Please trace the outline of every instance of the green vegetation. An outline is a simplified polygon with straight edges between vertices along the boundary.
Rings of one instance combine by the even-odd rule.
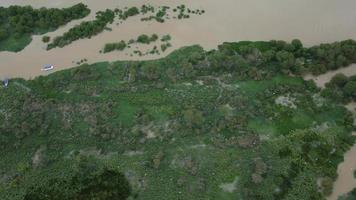
[[[146,14],[151,12],[152,13],[156,12],[155,11],[155,8],[154,7],[150,5],[145,5],[145,4],[141,6],[140,14],[141,13],[142,14]]]
[[[42,40],[44,43],[48,43],[50,41],[50,37],[48,36],[44,36],[43,35]]]
[[[309,64],[321,62],[318,57],[314,58],[307,53],[318,47],[303,48],[300,42],[286,43],[273,42],[253,42],[227,43],[220,45],[218,50],[205,51],[199,46],[186,47],[175,51],[165,58],[151,61],[125,61],[96,63],[58,72],[31,80],[13,79],[7,88],[0,88],[0,150],[2,154],[0,165],[0,199],[22,200],[30,194],[37,198],[63,191],[60,195],[78,195],[84,199],[108,199],[111,194],[129,195],[135,199],[292,199],[309,199],[322,200],[329,191],[329,182],[335,179],[337,166],[343,159],[343,155],[354,143],[355,138],[351,134],[354,118],[340,103],[328,97],[320,97],[321,90],[311,81],[305,81],[298,74],[309,71]],[[88,166],[94,173],[77,170],[81,159],[89,159]],[[318,178],[326,179],[320,191],[317,184]],[[302,57],[309,60],[304,64],[296,61]],[[121,173],[125,175],[130,185],[126,185]],[[96,168],[91,166],[113,166]],[[85,175],[78,175],[79,171]]]
[[[56,47],[63,47],[70,44],[71,43],[82,38],[90,38],[100,33],[105,30],[107,24],[112,23],[115,17],[115,15],[114,11],[106,9],[108,10],[105,11],[101,11],[97,12],[96,19],[92,21],[86,21],[72,28],[61,36],[55,37],[52,43],[51,43],[47,46],[47,50],[49,50]]]
[[[138,43],[147,44],[151,44],[149,43],[157,41],[158,37],[158,35],[156,34],[152,34],[151,36],[145,35],[147,34],[143,34],[139,36],[138,37],[136,41]]]
[[[63,25],[64,25],[72,20],[82,18],[88,15],[90,11],[85,4],[80,3],[69,8],[57,9],[52,8],[50,9],[45,8],[35,9],[29,6],[22,7],[20,6],[11,6],[7,8],[0,7],[0,51],[11,51],[16,52],[20,51],[26,47],[31,41],[31,36],[35,34],[43,34],[47,32],[52,31]]]
[[[352,191],[347,194],[340,197],[339,198],[338,200],[355,200],[356,198],[356,189],[355,187]]]
[[[178,14],[177,18],[179,19],[183,19],[190,18],[190,14],[192,14],[201,15],[205,13],[205,11],[203,10],[195,9],[197,10],[192,10],[188,8],[184,5],[179,5],[181,6],[177,6],[174,10],[174,12],[178,12]]]
[[[24,197],[24,200],[71,200],[76,199],[80,200],[95,199],[126,199],[130,196],[131,188],[124,175],[119,172],[114,168],[100,167],[94,162],[89,162],[89,160],[82,157],[78,156],[78,161],[73,161],[76,165],[72,163],[66,163],[73,167],[66,170],[67,177],[57,173],[59,172],[51,171],[51,177],[43,178],[40,183],[32,184],[27,190]]]
[[[169,43],[163,43],[165,44],[161,44],[161,51],[164,52],[170,47],[173,46]]]
[[[323,96],[326,96],[335,100],[338,102],[344,102],[346,103],[352,101],[356,101],[356,75],[349,77],[348,77],[343,74],[336,74],[329,83],[326,84],[326,88],[327,89],[323,90]]]
[[[113,10],[109,10],[103,11],[98,12],[95,20],[91,21],[86,21],[72,28],[61,36],[56,37],[47,47],[47,50],[58,47],[63,47],[70,44],[74,41],[84,38],[90,38],[106,30],[111,31],[111,28],[108,28],[107,25],[113,23],[117,15],[119,19],[118,25],[129,18],[136,16],[140,14],[144,15],[150,13],[154,13],[156,9],[152,6],[143,4],[141,8],[133,7],[122,9],[117,8]],[[160,6],[155,14],[156,15],[141,18],[141,21],[149,21],[153,19],[159,22],[163,23],[166,19],[170,19],[168,16],[168,11],[170,8],[166,6]],[[144,34],[137,38],[136,42],[141,43],[147,44],[157,41],[158,37],[155,33],[151,37]],[[108,44],[108,50],[112,51],[116,49],[115,44]],[[200,10],[194,11],[188,9],[190,13],[198,14]],[[169,43],[163,46],[165,48],[169,47]],[[122,44],[120,44],[120,48],[116,50],[122,50]],[[185,12],[185,6],[184,9],[180,11],[180,13]],[[169,36],[166,37],[167,41],[170,40]],[[189,18],[189,14],[183,16],[188,16],[184,18]],[[0,29],[0,39],[2,34]]]
[[[145,35],[147,34],[143,34],[139,36],[138,35],[137,39],[131,39],[127,42],[123,41],[123,40],[118,43],[111,43],[105,44],[104,49],[100,52],[106,53],[111,52],[116,50],[121,51],[125,50],[126,48],[130,48],[132,44],[149,44],[158,41],[159,37],[157,34],[152,34],[151,36]],[[168,48],[172,46],[168,41],[172,39],[169,35],[166,35],[162,36],[161,41],[166,43],[161,44],[161,51],[163,52],[167,50]],[[154,45],[153,49],[143,54],[140,50],[136,50],[132,53],[142,56],[149,54],[158,54],[160,53],[156,45],[155,47]]]
[[[119,19],[124,20],[125,20],[130,17],[138,15],[140,12],[140,10],[136,7],[132,7],[128,9],[123,11],[119,9],[117,11],[119,14]]]
[[[121,41],[118,43],[110,43],[106,44],[104,48],[103,53],[107,53],[115,50],[123,51],[127,46],[126,42],[122,40],[123,41]]]
[[[157,22],[164,23],[166,19],[167,20],[170,19],[170,15],[173,15],[173,18],[176,19],[186,19],[191,17],[189,16],[193,14],[197,15],[201,15],[205,13],[205,12],[206,11],[197,9],[198,10],[192,10],[188,8],[184,5],[180,5],[173,9],[173,13],[169,13],[170,9],[170,7],[166,6],[162,6],[158,7],[157,12],[155,13],[155,9],[152,7],[146,7],[143,9],[141,9],[142,13],[145,14],[149,12],[153,13],[155,14],[146,17],[141,18],[141,21],[147,21],[156,20]],[[175,15],[173,14],[177,12],[179,12]]]
[[[171,40],[171,36],[169,35],[164,35],[163,37],[162,35],[161,41],[163,42],[167,42]]]
[[[312,73],[316,75],[324,73],[330,70],[334,70],[348,65],[356,61],[356,41],[352,40],[347,40],[330,44],[323,44],[309,48],[304,48],[302,44],[299,40],[294,40],[290,43],[283,41],[257,42],[248,42],[250,41],[235,43],[226,43],[222,46],[227,51],[233,52],[235,51],[245,56],[249,56],[253,59],[256,59],[257,64],[266,65],[266,63],[275,65],[275,67],[279,67],[284,73],[290,73],[301,74]]]

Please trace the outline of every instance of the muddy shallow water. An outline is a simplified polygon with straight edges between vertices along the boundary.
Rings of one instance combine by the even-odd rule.
[[[350,65],[350,66],[338,69],[339,70],[330,71],[324,74],[317,76],[309,75],[305,76],[305,79],[308,80],[314,80],[314,81],[318,87],[324,88],[326,83],[328,83],[332,78],[334,76],[339,73],[341,73],[347,76],[349,76],[356,75],[356,64],[355,64]]]
[[[356,1],[352,0],[343,0],[339,1],[331,0],[267,0],[251,0],[247,1],[241,0],[223,0],[219,1],[213,0],[174,0],[168,1],[160,0],[148,1],[138,0],[134,1],[124,0],[51,0],[0,0],[0,6],[8,6],[13,4],[51,7],[67,7],[83,1],[93,11],[85,20],[92,19],[96,11],[111,8],[139,5],[146,3],[157,6],[162,5],[176,6],[182,4],[195,9],[203,9],[207,12],[201,16],[193,16],[186,20],[170,20],[163,24],[155,22],[140,22],[139,17],[132,18],[120,25],[111,24],[112,32],[107,31],[89,40],[83,39],[61,49],[44,50],[45,46],[41,41],[41,36],[34,36],[32,43],[19,53],[0,52],[0,76],[31,78],[43,74],[39,69],[45,64],[54,64],[57,71],[77,65],[73,62],[86,58],[91,63],[102,61],[155,59],[166,55],[174,49],[184,46],[195,44],[199,44],[208,49],[216,48],[217,45],[225,41],[254,40],[268,40],[273,39],[290,40],[298,37],[308,46],[325,42],[330,42],[352,38],[356,39],[356,12],[354,12]],[[123,52],[114,52],[107,54],[98,54],[105,43],[131,39],[142,33],[150,34],[155,33],[160,35],[171,34],[173,47],[164,54],[140,57],[127,55]],[[82,20],[77,20],[47,35],[53,37],[61,34]]]

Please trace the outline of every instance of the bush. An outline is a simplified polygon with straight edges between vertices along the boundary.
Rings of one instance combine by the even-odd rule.
[[[118,43],[109,43],[105,45],[103,52],[106,53],[116,50],[123,51],[127,46],[126,42],[122,40],[123,41],[121,41]]]
[[[332,87],[337,87],[341,88],[345,86],[345,85],[348,81],[348,77],[343,74],[339,73],[335,75],[327,85],[327,86]]]
[[[50,37],[48,36],[44,36],[43,35],[42,40],[44,43],[48,43],[50,41]]]
[[[128,9],[128,10],[123,13],[123,17],[121,18],[126,19],[129,17],[137,15],[140,13],[139,9],[136,7],[132,7]]]
[[[158,37],[158,35],[156,34],[152,34],[151,36],[145,35],[147,34],[143,34],[139,36],[138,37],[136,41],[139,43],[147,44],[151,44],[149,43],[153,42],[157,41]]]
[[[162,42],[166,42],[171,40],[171,36],[169,35],[166,35],[162,36],[161,40]]]

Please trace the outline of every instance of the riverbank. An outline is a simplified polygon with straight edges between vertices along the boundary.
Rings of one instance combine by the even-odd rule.
[[[356,180],[353,174],[356,168],[356,144],[354,144],[349,151],[345,153],[344,158],[344,162],[340,163],[337,170],[338,177],[334,183],[333,190],[332,194],[326,199],[331,200],[337,200],[342,195],[346,194],[356,187]],[[343,73],[347,76],[351,76],[356,74],[356,64],[349,65],[350,66],[333,71],[328,72],[324,74],[318,76],[308,75],[303,78],[309,80],[313,80],[319,88],[324,88],[326,83],[327,83],[331,80],[333,76],[339,73]],[[356,115],[355,108],[356,110],[356,103],[352,102],[344,106],[348,109],[348,110]],[[356,131],[352,134],[356,136]]]
[[[311,2],[306,0],[297,1],[290,1],[274,0],[269,2],[233,0],[216,1],[212,0],[181,1],[175,0],[167,2],[162,0],[154,1],[123,1],[107,0],[103,3],[95,0],[84,1],[93,12],[87,18],[73,22],[49,34],[52,38],[61,34],[82,21],[93,19],[96,11],[107,9],[122,8],[126,6],[138,6],[148,3],[155,6],[165,5],[174,6],[185,4],[192,8],[203,9],[207,12],[201,16],[195,16],[187,20],[172,20],[164,23],[150,22],[142,22],[137,18],[132,18],[117,26],[114,22],[110,27],[113,31],[107,31],[90,39],[83,39],[63,48],[57,48],[46,52],[45,45],[41,40],[43,36],[34,36],[32,43],[19,53],[0,52],[0,75],[10,77],[20,77],[28,79],[44,74],[39,70],[42,66],[49,63],[55,65],[58,71],[76,66],[76,62],[85,58],[90,63],[105,61],[128,60],[146,60],[155,59],[166,56],[175,49],[194,44],[199,44],[206,49],[213,49],[223,42],[230,41],[253,40],[266,40],[277,39],[289,41],[297,37],[307,46],[315,45],[320,43],[355,38],[356,27],[352,25],[356,16],[352,9],[356,6],[356,1],[346,0],[342,3],[329,0],[316,0]],[[129,52],[113,52],[106,54],[98,53],[105,43],[127,40],[142,33],[150,34],[154,33],[162,35],[169,34],[174,38],[171,42],[173,47],[159,55],[152,55],[141,57],[136,55],[130,56]],[[34,0],[4,0],[0,2],[0,6],[19,5],[31,5],[35,7],[67,7],[82,1],[78,0],[60,0],[56,1]],[[331,30],[334,34],[328,34]]]

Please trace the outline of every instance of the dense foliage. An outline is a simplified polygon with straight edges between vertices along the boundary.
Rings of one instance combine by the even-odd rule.
[[[118,51],[122,51],[126,49],[127,48],[131,48],[131,45],[136,44],[143,44],[147,45],[158,41],[159,37],[157,34],[152,34],[151,36],[144,34],[142,34],[137,37],[137,39],[131,39],[128,41],[121,40],[120,42],[113,43],[109,43],[105,44],[104,49],[100,52],[106,53],[111,52],[116,50]],[[163,52],[167,50],[168,48],[172,46],[168,41],[172,39],[170,35],[165,35],[160,39],[161,43],[161,51]],[[143,56],[149,54],[158,54],[160,53],[157,47],[158,46],[154,46],[152,50],[147,51],[143,54],[140,49],[139,51],[137,45],[137,49],[132,52],[139,55],[139,56]]]
[[[70,165],[76,157],[90,158],[99,163],[109,163],[124,173],[133,189],[130,198],[143,199],[253,199],[259,200],[280,199],[307,199],[320,200],[330,193],[330,184],[335,179],[337,166],[343,159],[343,155],[354,143],[354,137],[350,135],[353,128],[353,117],[341,104],[330,98],[321,96],[321,90],[312,82],[291,74],[309,70],[311,65],[322,62],[318,56],[314,58],[312,52],[319,47],[305,48],[296,40],[291,44],[279,41],[228,43],[221,45],[219,49],[207,52],[198,46],[187,47],[176,51],[161,60],[102,63],[86,65],[27,81],[19,79],[10,80],[10,86],[0,89],[0,150],[2,154],[0,165],[0,199],[22,200],[26,195],[27,188],[33,188],[34,196],[44,189],[32,186],[44,180],[52,181],[46,177],[54,177],[55,172],[65,177],[65,184],[73,185]],[[98,184],[90,173],[85,173],[85,182]],[[43,191],[58,192],[55,185]],[[320,189],[316,183],[319,179],[324,180]],[[345,41],[341,44],[354,44],[354,41]],[[59,189],[63,181],[57,181]],[[296,61],[304,58],[305,62]],[[100,175],[107,177],[105,172]]]
[[[73,42],[74,41],[84,38],[90,38],[104,31],[108,23],[112,23],[115,17],[115,15],[114,11],[108,9],[105,11],[99,11],[96,16],[96,19],[92,21],[86,21],[72,28],[61,36],[54,38],[53,42],[48,45],[47,48],[49,50],[56,47],[63,47]]]
[[[65,170],[65,176],[62,176],[53,170],[51,171],[46,171],[52,176],[48,177],[36,174],[39,176],[28,180],[29,181],[35,181],[25,190],[24,200],[103,200],[125,200],[130,196],[131,188],[125,176],[115,169],[106,167],[101,167],[93,161],[90,162],[86,159],[82,157],[78,157],[77,160],[66,163],[72,167]],[[40,182],[36,182],[39,177],[41,177]],[[62,170],[60,168],[56,170]]]
[[[346,66],[352,63],[356,62],[356,41],[352,40],[347,40],[339,42],[335,42],[330,44],[323,44],[309,48],[304,48],[301,42],[297,39],[289,43],[282,41],[259,42],[255,43],[248,42],[232,43],[227,43],[220,47],[227,51],[231,52],[236,52],[255,61],[257,65],[265,66],[271,64],[272,64],[284,73],[292,73],[296,74],[311,73],[315,75],[325,73],[326,71],[333,70]]]
[[[326,84],[326,89],[322,92],[323,96],[327,96],[330,98],[334,99],[339,102],[344,102],[346,103],[352,101],[356,101],[356,75],[349,77],[348,77],[343,74],[336,74],[328,84]]]
[[[151,36],[145,35],[147,34],[143,34],[139,36],[138,37],[136,41],[136,42],[146,44],[151,44],[149,43],[157,41],[158,37],[158,35],[156,34],[152,34]]]
[[[344,195],[337,200],[355,200],[356,198],[356,189],[355,187],[352,191],[345,195]]]
[[[11,6],[7,8],[0,7],[0,50],[15,51],[19,51],[29,44],[31,40],[31,35],[36,34],[42,34],[56,29],[60,26],[65,24],[75,19],[79,19],[87,16],[90,12],[86,5],[80,3],[68,8],[59,9],[53,8],[49,9],[45,8],[35,9],[29,6],[22,7],[20,6]]]
[[[103,52],[106,53],[116,50],[120,51],[124,50],[127,46],[126,42],[122,40],[123,41],[121,41],[117,43],[111,43],[105,44],[105,46]]]

